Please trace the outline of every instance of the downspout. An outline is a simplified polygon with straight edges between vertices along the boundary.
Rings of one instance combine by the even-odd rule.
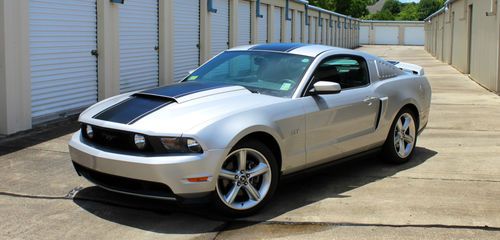
[[[497,1],[499,0],[491,0],[490,11],[486,12],[486,16],[495,16],[497,13]]]

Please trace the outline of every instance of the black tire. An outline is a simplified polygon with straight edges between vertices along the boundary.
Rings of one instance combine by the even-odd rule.
[[[382,150],[382,159],[386,162],[396,164],[400,164],[405,163],[411,160],[414,154],[415,147],[417,142],[418,133],[418,120],[416,115],[410,108],[404,108],[399,111],[392,123],[390,130]],[[405,151],[404,150],[405,154],[398,153],[398,150],[401,149],[399,142],[400,141],[396,142],[396,137],[398,129],[396,126],[401,119],[410,115],[412,119],[413,129],[413,142],[411,145],[411,151]],[[406,147],[402,149],[409,149],[406,140],[402,144]],[[403,130],[405,133],[405,137],[407,131]],[[399,132],[400,134],[398,136],[402,134],[400,130]],[[409,128],[408,131],[412,131]]]
[[[220,177],[215,179],[217,186],[216,191],[213,192],[213,202],[217,211],[227,216],[236,218],[248,216],[254,214],[267,204],[272,197],[276,190],[279,178],[279,171],[277,162],[275,157],[271,150],[264,144],[255,140],[248,140],[237,144],[229,153],[223,165],[228,161],[232,161],[230,158],[231,154],[241,150],[248,149],[256,151],[264,156],[267,161],[269,168],[270,177],[266,177],[271,181],[267,183],[269,187],[267,192],[257,204],[247,209],[236,209],[231,207],[221,199],[222,195],[219,194],[219,190],[223,187],[224,181],[231,181]],[[243,194],[246,194],[250,201],[250,193],[247,192],[242,184],[241,191],[237,197],[244,198]],[[257,183],[253,182],[248,178],[248,185]],[[253,161],[251,157],[246,161]],[[248,168],[249,172],[255,168]],[[264,181],[265,180],[261,180],[261,188]]]

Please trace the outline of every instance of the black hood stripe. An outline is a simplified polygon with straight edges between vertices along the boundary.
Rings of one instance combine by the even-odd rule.
[[[125,124],[132,124],[151,113],[163,107],[172,103],[177,102],[177,98],[191,94],[208,90],[230,86],[225,84],[215,83],[187,82],[180,83],[152,89],[136,93],[127,99],[112,106],[102,111],[94,116],[92,117],[95,119]]]
[[[131,124],[152,112],[173,102],[168,99],[155,98],[140,96],[131,96],[131,97],[119,103],[108,108],[94,116],[93,118],[107,121],[125,124]]]
[[[138,95],[149,95],[160,96],[168,98],[175,99],[192,94],[213,89],[231,86],[226,84],[220,83],[211,82],[205,83],[207,82],[190,81],[192,82],[182,82],[175,84],[165,86],[151,89],[143,91],[138,93]]]

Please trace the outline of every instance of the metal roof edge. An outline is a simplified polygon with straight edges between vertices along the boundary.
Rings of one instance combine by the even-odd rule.
[[[446,11],[448,5],[456,1],[457,0],[446,0],[444,4],[442,8],[441,8],[437,11],[433,13],[424,19],[424,21],[427,21],[445,11]]]
[[[412,21],[396,20],[361,20],[362,23],[424,23],[424,21]]]

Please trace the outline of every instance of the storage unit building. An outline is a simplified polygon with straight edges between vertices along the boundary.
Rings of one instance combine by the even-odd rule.
[[[311,5],[301,0],[263,0],[259,1],[241,0],[127,0],[123,2],[104,0],[0,0],[0,55],[0,86],[8,86],[0,92],[0,134],[10,134],[66,116],[73,116],[95,102],[123,93],[168,84],[181,80],[193,69],[227,48],[241,45],[271,42],[302,42],[332,44],[331,36],[337,36],[329,26],[329,18],[338,14]]]

